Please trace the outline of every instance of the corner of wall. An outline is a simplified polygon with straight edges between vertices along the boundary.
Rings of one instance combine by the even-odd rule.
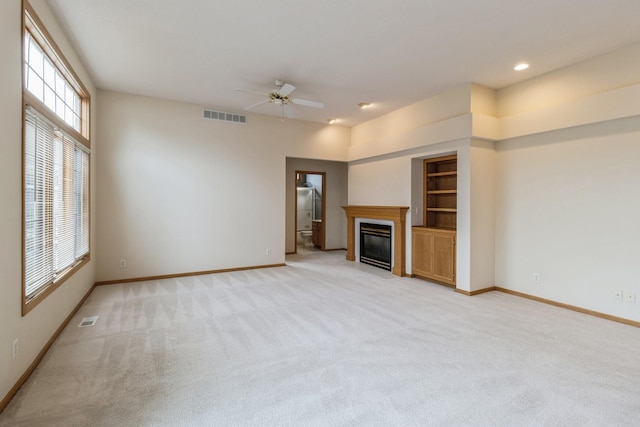
[[[496,90],[474,83],[472,83],[470,90],[470,112],[477,114],[481,114],[493,117],[497,117],[497,107]]]

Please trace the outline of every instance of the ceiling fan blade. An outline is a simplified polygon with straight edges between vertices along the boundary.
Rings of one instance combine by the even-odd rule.
[[[315,101],[306,100],[302,99],[294,98],[290,101],[297,105],[299,105],[316,108],[322,108],[324,107],[323,103]]]
[[[235,89],[236,91],[253,94],[260,95],[265,97],[269,96],[267,94],[253,91],[242,89]]]
[[[295,86],[291,85],[292,84],[285,83],[278,91],[280,95],[285,96],[289,95],[289,94],[295,90]]]
[[[296,117],[294,112],[290,105],[284,105],[283,108],[283,112],[284,116],[290,119],[292,119]]]
[[[264,104],[269,102],[269,100],[264,100],[259,102],[248,106],[244,108],[245,111],[257,106]]]

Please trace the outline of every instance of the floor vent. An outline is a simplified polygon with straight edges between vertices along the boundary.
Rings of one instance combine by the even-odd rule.
[[[87,317],[83,318],[81,322],[78,326],[79,327],[85,327],[94,326],[97,321],[99,316],[90,316],[92,317]]]
[[[206,110],[206,109],[202,112],[204,113],[203,117],[206,119],[211,119],[225,121],[240,123],[246,123],[246,116],[234,113],[223,112],[212,110]]]

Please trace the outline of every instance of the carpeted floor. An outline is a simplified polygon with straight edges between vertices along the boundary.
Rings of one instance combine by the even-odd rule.
[[[468,297],[419,279],[398,278],[383,270],[345,261],[343,251],[324,253],[301,252],[287,258],[287,267],[98,287],[52,347],[36,371],[0,416],[1,426],[297,426],[636,426],[640,424],[640,329],[557,308],[497,292]],[[82,317],[100,315],[96,326],[78,329]]]

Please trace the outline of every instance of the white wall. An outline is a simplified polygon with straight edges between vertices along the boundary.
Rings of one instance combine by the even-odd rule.
[[[92,260],[25,316],[21,317],[22,259],[22,115],[21,0],[2,0],[0,5],[0,56],[3,60],[0,64],[0,127],[3,133],[0,143],[1,154],[0,159],[0,239],[2,246],[0,254],[0,400],[4,398],[73,309],[90,289],[94,281],[96,251],[95,226],[95,192],[92,186],[91,245]],[[91,95],[94,115],[96,93],[91,81],[51,14],[44,0],[32,0],[32,5],[59,47]],[[12,340],[19,338],[19,355],[13,360],[11,350]],[[91,183],[95,182],[95,154],[91,155],[92,176]],[[98,143],[93,128],[91,137],[94,153]]]
[[[631,118],[500,142],[498,146],[496,285],[548,299],[636,321],[640,320],[640,299],[635,305],[615,301],[615,291],[635,292],[640,298],[640,223],[638,219],[640,210],[640,167],[640,118]],[[532,273],[539,273],[541,278],[539,285],[532,281]]]
[[[342,162],[292,158],[287,158],[286,165],[286,253],[292,253],[296,250],[295,212],[296,194],[294,190],[295,177],[295,171],[300,170],[326,173],[326,186],[323,190],[323,197],[326,209],[326,218],[322,219],[325,229],[325,249],[346,249],[346,216],[342,206],[347,205],[347,162]]]
[[[491,282],[491,258],[495,256],[495,285],[640,322],[639,247],[640,174],[637,164],[640,148],[640,45],[632,46],[495,92],[469,83],[352,129],[251,115],[246,126],[203,119],[200,106],[107,92],[97,92],[43,0],[32,0],[35,9],[92,95],[94,117],[92,133],[92,261],[26,316],[21,317],[21,57],[20,0],[0,1],[0,94],[0,120],[2,131],[0,163],[0,237],[3,247],[0,260],[0,398],[5,396],[95,280],[107,280],[284,262],[286,226],[287,157],[349,162],[348,204],[417,206],[415,169],[423,157],[456,152],[459,160],[458,285],[471,292]],[[615,302],[614,291],[637,292],[637,304]],[[496,152],[472,138],[507,139],[496,143]],[[20,357],[11,358],[11,341],[20,338]],[[531,282],[533,272],[541,274],[539,285]],[[408,273],[411,259],[409,234],[407,249]],[[127,269],[118,268],[121,258],[127,259]],[[416,220],[408,214],[408,225]]]
[[[470,93],[475,85],[465,84],[422,101],[356,126],[352,130],[351,145],[349,149],[349,161],[355,161],[377,157],[379,161],[390,154],[395,156],[400,152],[420,151],[424,146],[466,138],[470,136],[472,121]]]
[[[463,165],[458,178],[458,200],[459,205],[458,223],[457,262],[463,267],[459,269],[459,288],[470,289],[470,274],[464,272],[470,268],[470,231],[471,221],[469,209],[470,203],[470,183],[465,166],[469,164],[469,151],[470,141],[466,139],[424,145],[409,152],[403,151],[383,157],[349,162],[349,205],[410,206],[406,220],[407,227],[406,242],[406,273],[412,274],[412,253],[411,226],[422,224],[422,184],[423,177],[422,162],[424,158],[453,154],[458,154],[458,166]]]
[[[475,291],[495,286],[495,211],[496,201],[495,197],[496,177],[496,154],[494,142],[474,139],[471,143],[470,150],[470,172],[469,177],[470,199],[469,208],[471,212],[470,219],[470,230],[471,234],[470,255],[471,272],[469,280],[470,286],[468,291]]]
[[[398,206],[411,206],[412,198],[411,184],[412,176],[412,159],[408,156],[401,156],[378,160],[357,162],[349,164],[348,187],[349,205]],[[407,274],[411,274],[411,209],[407,212],[406,225],[406,268]],[[393,252],[400,250],[394,246]],[[358,252],[355,257],[358,259]]]
[[[503,140],[497,143],[496,208],[496,284],[505,288],[626,319],[640,321],[640,301],[634,304],[615,301],[615,291],[639,293],[640,225],[638,221],[640,176],[637,165],[640,152],[640,45],[635,45],[573,65],[498,91],[496,97]],[[540,274],[540,283],[533,283],[532,273]]]
[[[640,298],[636,304],[616,302],[614,296],[617,291],[639,294],[640,224],[636,219],[640,201],[636,195],[640,182],[637,164],[640,130],[640,45],[635,45],[496,91],[471,84],[354,128],[354,144],[350,149],[349,204],[398,204],[412,206],[411,223],[420,224],[420,216],[414,212],[423,199],[417,189],[421,184],[421,158],[454,148],[458,156],[457,284],[459,289],[471,292],[495,285],[571,305],[633,320],[640,320]],[[421,114],[429,112],[423,107],[437,108],[439,101],[454,103],[440,110],[452,116],[440,115],[435,123]],[[530,278],[534,272],[541,275],[541,284],[533,284]],[[471,102],[464,103],[465,91]]]
[[[486,115],[495,113],[494,102],[495,91],[473,84],[466,84],[392,113],[354,127],[352,131],[352,145],[349,151],[349,205],[387,205],[412,207],[407,214],[407,225],[419,225],[422,220],[422,159],[447,154],[458,154],[458,205],[456,255],[457,273],[456,282],[459,289],[467,291],[477,290],[481,287],[492,286],[493,253],[475,257],[476,262],[472,264],[472,242],[476,247],[493,248],[493,234],[483,231],[481,224],[489,223],[483,230],[493,229],[493,218],[482,203],[472,210],[472,202],[483,202],[478,198],[472,199],[471,165],[473,160],[476,182],[491,182],[491,173],[482,173],[486,157],[479,154],[472,156],[471,146],[474,114]],[[406,240],[406,270],[409,275],[412,271],[411,230],[408,226]],[[472,223],[479,231],[472,234]]]
[[[640,73],[640,44],[635,44],[531,79],[502,89],[496,92],[497,108],[497,116],[503,117],[542,110],[549,109],[594,95],[637,84]],[[572,114],[566,110],[561,114]]]
[[[433,124],[466,114],[470,111],[470,101],[469,92],[471,85],[465,84],[419,102],[413,104],[364,123],[353,128],[351,145],[355,147],[361,145],[374,145],[380,142],[389,142],[395,150],[402,145],[398,140],[398,136],[409,133],[419,128]],[[387,147],[386,152],[390,152]]]
[[[202,119],[202,106],[137,96],[101,91],[99,95],[99,136],[102,142],[98,158],[98,240],[100,244],[97,275],[99,281],[284,263],[286,226],[285,213],[287,180],[286,171],[286,156],[305,157],[345,161],[350,132],[348,128],[297,121],[282,121],[276,117],[249,114],[245,124]],[[120,259],[126,259],[127,268],[119,268]]]
[[[405,206],[411,206],[411,157],[403,156],[388,159],[365,162],[351,163],[349,169],[349,205]]]

